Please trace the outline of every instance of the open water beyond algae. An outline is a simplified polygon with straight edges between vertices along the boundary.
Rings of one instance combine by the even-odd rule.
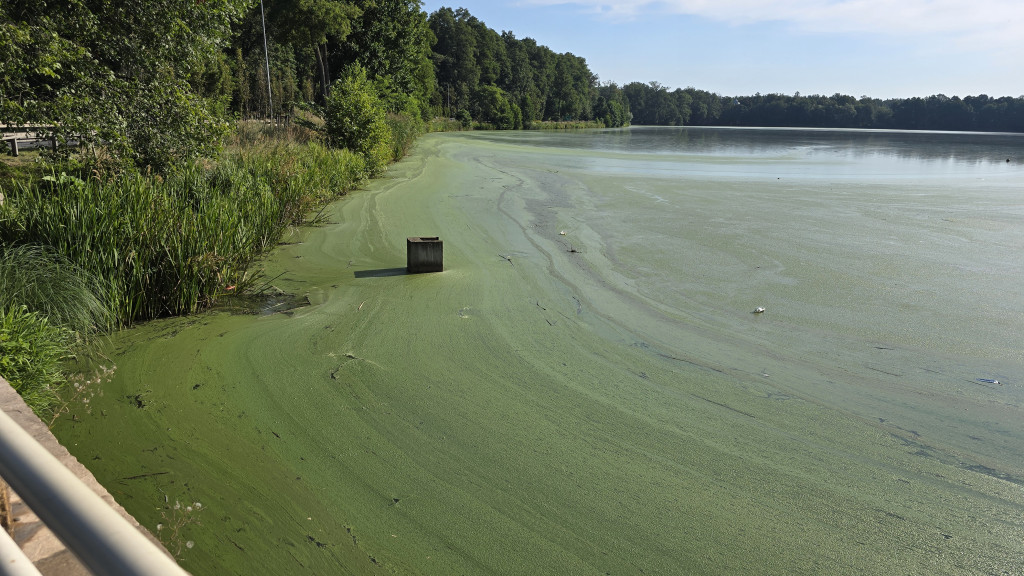
[[[58,436],[136,518],[163,537],[188,571],[206,574],[1024,574],[1024,372],[1018,331],[1024,317],[1021,139],[1010,136],[689,129],[631,130],[569,134],[448,134],[423,137],[414,155],[391,169],[387,177],[333,205],[330,225],[298,232],[267,261],[267,276],[304,305],[272,307],[257,315],[222,312],[151,323],[112,337],[106,368],[117,367],[55,426]],[[405,275],[405,237],[440,234],[446,244],[443,274]]]

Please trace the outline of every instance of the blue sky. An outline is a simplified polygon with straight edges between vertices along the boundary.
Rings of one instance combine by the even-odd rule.
[[[530,37],[557,52],[569,52],[584,57],[602,82],[656,81],[672,89],[690,86],[726,95],[764,93],[845,94],[883,98],[936,95],[1024,96],[1024,0],[464,0],[457,2],[425,0],[423,9],[430,13],[443,6],[462,7],[497,31],[510,30],[519,38]]]

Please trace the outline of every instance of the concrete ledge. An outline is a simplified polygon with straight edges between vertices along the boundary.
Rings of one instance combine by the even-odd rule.
[[[6,380],[0,377],[0,408],[94,492],[151,541],[167,553],[161,543],[122,508],[88,470],[57,441],[48,428],[32,411]],[[87,576],[91,574],[51,531],[32,513],[20,498],[11,491],[15,540],[41,573],[45,575],[64,576]]]

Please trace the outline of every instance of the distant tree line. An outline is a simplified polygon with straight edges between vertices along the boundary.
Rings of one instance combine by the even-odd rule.
[[[635,124],[649,125],[766,126],[969,131],[1024,132],[1024,98],[978,96],[950,97],[941,94],[926,97],[881,100],[863,96],[859,99],[838,93],[831,96],[811,95],[756,94],[752,96],[724,96],[693,88],[670,90],[656,82],[644,83],[634,82],[623,86]]]

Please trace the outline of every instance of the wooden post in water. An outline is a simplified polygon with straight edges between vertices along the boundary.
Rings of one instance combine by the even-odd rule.
[[[443,242],[437,237],[407,237],[407,272],[412,273],[438,272],[443,271]]]

